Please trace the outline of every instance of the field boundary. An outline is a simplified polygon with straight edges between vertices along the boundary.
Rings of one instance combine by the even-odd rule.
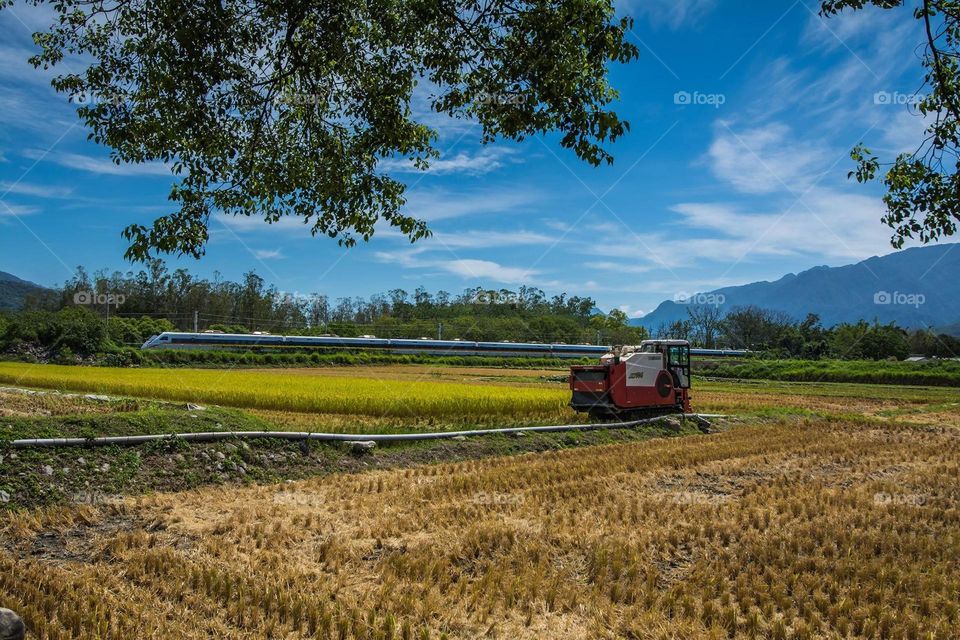
[[[725,417],[720,414],[677,414],[624,422],[534,426],[437,432],[422,432],[391,434],[354,434],[311,432],[267,431],[245,431],[201,432],[174,434],[148,434],[129,436],[107,436],[88,438],[43,438],[14,440],[9,443],[12,448],[43,447],[133,445],[167,440],[171,441],[180,440],[194,442],[211,442],[236,438],[270,438],[294,441],[303,441],[307,440],[349,442],[393,442],[461,438],[494,435],[509,435],[527,432],[539,433],[544,432],[585,431],[607,429],[625,429],[668,420],[672,417],[693,419],[703,431],[710,427],[709,418]]]

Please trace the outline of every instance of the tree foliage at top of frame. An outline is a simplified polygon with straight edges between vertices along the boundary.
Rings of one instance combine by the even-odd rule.
[[[884,199],[887,209],[882,221],[893,229],[892,244],[900,249],[907,239],[915,237],[925,244],[955,234],[960,214],[960,103],[960,3],[956,0],[921,0],[912,13],[922,29],[925,46],[923,50],[924,86],[917,92],[929,91],[918,100],[916,110],[930,122],[915,151],[901,154],[891,162],[883,163],[861,142],[850,153],[857,166],[849,175],[862,183],[876,179],[883,168],[882,182],[887,190]],[[862,10],[869,4],[886,10],[904,5],[903,0],[825,0],[821,5],[821,15],[834,16],[845,9]]]
[[[414,115],[414,87],[426,86],[430,111],[478,122],[482,143],[558,132],[561,145],[594,166],[613,161],[605,146],[627,132],[629,125],[608,107],[619,95],[606,79],[609,64],[636,59],[638,49],[624,40],[632,20],[615,17],[612,0],[196,0],[28,0],[54,9],[55,20],[48,30],[33,34],[40,51],[30,60],[36,67],[51,68],[65,60],[89,62],[81,72],[58,74],[52,85],[79,104],[78,113],[93,140],[109,147],[115,163],[167,162],[177,178],[170,193],[172,211],[149,226],[134,224],[126,228],[127,258],[141,261],[163,252],[200,257],[205,251],[211,214],[253,215],[274,223],[286,216],[298,217],[312,234],[324,234],[348,246],[371,237],[379,220],[399,230],[413,242],[430,234],[425,222],[403,211],[405,185],[379,169],[381,159],[403,157],[422,170],[437,156],[437,132]]]

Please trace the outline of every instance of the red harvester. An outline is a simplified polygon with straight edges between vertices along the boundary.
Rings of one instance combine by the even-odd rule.
[[[580,412],[587,412],[592,417],[602,419],[631,420],[672,413],[690,413],[690,346],[686,340],[647,340],[636,346],[615,347],[602,357],[600,365],[579,365],[571,367],[569,382],[572,395],[570,406]]]

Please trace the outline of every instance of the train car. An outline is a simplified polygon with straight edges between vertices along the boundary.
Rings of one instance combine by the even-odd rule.
[[[606,345],[522,342],[500,342],[456,340],[412,339],[407,338],[389,339],[372,336],[350,337],[328,336],[287,336],[262,333],[244,334],[231,334],[215,332],[165,332],[147,339],[141,349],[267,350],[382,351],[395,354],[412,355],[426,354],[475,356],[568,358],[601,357],[614,347]],[[743,350],[713,349],[690,349],[690,354],[708,357],[742,356],[750,352]]]
[[[598,357],[609,350],[609,346],[500,342],[480,342],[460,340],[403,339],[390,339],[373,337],[303,336],[287,336],[264,334],[231,334],[208,332],[197,333],[179,332],[164,332],[149,339],[142,345],[141,349],[192,349],[219,350],[254,349],[258,350],[307,349],[334,351],[383,351],[396,354],[477,355],[509,357],[548,357],[571,358]]]

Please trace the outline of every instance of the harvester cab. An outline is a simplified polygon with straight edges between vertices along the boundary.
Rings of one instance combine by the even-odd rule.
[[[580,412],[589,413],[593,418],[627,420],[672,413],[690,412],[690,346],[686,340],[647,340],[636,346],[615,347],[601,358],[599,365],[580,365],[571,367],[569,383],[572,394],[570,406]]]

